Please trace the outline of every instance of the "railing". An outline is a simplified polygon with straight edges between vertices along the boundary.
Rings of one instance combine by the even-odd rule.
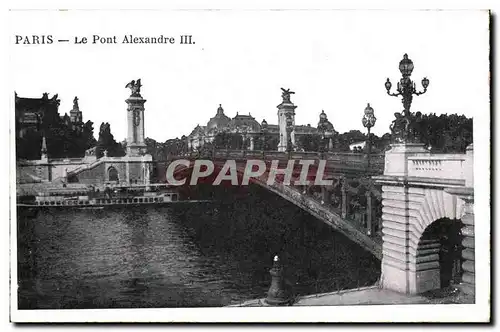
[[[332,186],[288,186],[278,182],[269,187],[304,209],[311,211],[320,219],[331,224],[340,231],[380,258],[381,254],[381,227],[382,207],[381,202],[382,198],[380,186],[376,185],[369,177],[357,178],[350,178],[340,177],[335,179]],[[265,183],[265,178],[259,181]]]
[[[375,186],[371,183],[363,183],[358,179],[338,179],[337,183],[332,186],[302,186],[300,187],[292,186],[284,188],[284,192],[295,196],[300,195],[302,199],[306,198],[314,201],[324,209],[329,210],[349,222],[350,225],[363,233],[371,237],[376,238],[380,238],[381,222],[381,202],[382,198],[380,188]],[[357,185],[355,188],[354,183]]]
[[[408,176],[448,179],[464,179],[464,166],[466,159],[466,154],[437,154],[433,155],[412,156],[408,157],[409,169]]]
[[[191,152],[181,155],[171,157],[171,159],[201,159],[205,158],[210,159],[228,159],[239,160],[258,159],[267,161],[276,160],[301,159],[320,160],[327,160],[330,164],[340,168],[345,167],[364,170],[368,169],[368,156],[364,154],[340,152],[290,152],[268,151],[246,150],[236,150],[215,149],[211,150],[204,150],[197,152]],[[369,169],[373,172],[378,173],[382,173],[384,168],[384,154],[370,154]]]

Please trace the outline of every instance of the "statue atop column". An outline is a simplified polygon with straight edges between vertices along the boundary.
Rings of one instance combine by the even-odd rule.
[[[140,91],[142,86],[140,79],[130,81],[125,87],[131,89],[131,96],[124,101],[128,104],[127,111],[127,156],[144,156],[146,152],[146,148],[144,130],[144,104],[146,101],[141,95]]]
[[[291,102],[290,98],[291,94],[295,94],[295,92],[291,91],[288,89],[281,88],[282,92],[283,103],[291,103]]]
[[[77,96],[76,95],[73,101],[73,110],[79,110],[78,100],[79,100]]]
[[[141,79],[137,79],[137,81],[133,80],[127,84],[125,88],[129,88],[131,91],[131,97],[142,97],[140,94],[140,89],[142,85],[141,83]]]

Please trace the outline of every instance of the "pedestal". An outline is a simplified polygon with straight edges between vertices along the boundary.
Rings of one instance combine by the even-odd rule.
[[[270,272],[272,278],[271,285],[268,292],[266,297],[265,302],[270,305],[287,305],[291,304],[292,298],[292,293],[290,287],[285,284],[284,277],[284,272],[282,267],[277,256],[274,257],[273,267]]]
[[[278,151],[283,152],[287,152],[288,141],[289,139],[287,129],[287,116],[292,117],[293,126],[296,124],[294,119],[296,106],[290,102],[284,102],[277,106],[278,110],[278,122],[280,137],[280,141],[278,145]],[[293,129],[290,133],[290,135],[292,146],[295,146],[295,133]]]
[[[144,130],[144,103],[147,101],[141,97],[131,96],[125,101],[128,105],[127,112],[128,127],[127,138],[127,156],[140,156],[146,154],[146,148]]]
[[[384,175],[399,176],[408,176],[408,158],[409,156],[425,154],[429,154],[431,153],[424,148],[424,144],[420,143],[402,143],[400,144],[392,144],[391,149],[385,153],[385,162]]]

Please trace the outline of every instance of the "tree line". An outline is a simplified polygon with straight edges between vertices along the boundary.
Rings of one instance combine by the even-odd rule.
[[[87,149],[96,147],[96,154],[99,159],[107,151],[108,156],[121,156],[125,155],[126,144],[117,142],[114,137],[109,123],[102,123],[99,129],[98,140],[94,138],[93,121],[87,121],[79,126],[63,121],[56,112],[56,116],[44,118],[38,129],[34,131],[29,131],[23,138],[16,138],[17,159],[40,159],[42,136],[46,138],[48,154],[50,158],[77,157],[83,157]],[[421,141],[427,147],[434,152],[451,153],[463,153],[468,145],[473,142],[473,120],[463,115],[451,114],[429,114],[423,115],[419,126]],[[188,144],[186,135],[179,138],[169,139],[164,142],[158,142],[150,138],[146,138],[147,152],[152,155],[154,160],[167,160],[175,155],[181,155],[188,152]],[[205,143],[204,149],[248,149],[250,145],[249,137],[245,140],[241,134],[223,132],[216,135],[213,141]],[[357,142],[364,142],[368,140],[367,134],[358,130],[352,130],[332,137],[333,151],[344,152],[350,151],[350,145]],[[297,135],[296,145],[299,150],[308,151],[323,151],[328,142],[319,135],[309,134],[305,135]],[[266,133],[254,137],[254,150],[268,150],[276,151],[279,141],[279,135]],[[371,134],[370,139],[373,153],[381,153],[388,149],[391,142],[391,134],[387,133],[381,136]]]

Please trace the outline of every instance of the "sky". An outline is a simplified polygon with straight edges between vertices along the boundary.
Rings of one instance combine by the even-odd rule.
[[[281,101],[281,86],[295,92],[291,99],[296,104],[296,123],[316,126],[323,109],[338,132],[354,129],[365,131],[361,121],[367,102],[374,108],[377,121],[371,132],[380,135],[387,132],[395,113],[402,110],[401,98],[387,96],[384,84],[389,77],[394,87],[401,76],[397,65],[406,52],[416,65],[412,76],[421,90],[421,79],[426,76],[430,81],[428,92],[413,99],[412,110],[427,113],[456,113],[478,118],[489,111],[489,77],[488,14],[480,11],[404,11],[266,10],[122,11],[71,10],[67,11],[12,11],[9,16],[10,38],[9,54],[11,91],[22,97],[38,98],[45,92],[60,95],[60,115],[70,111],[74,97],[78,96],[83,118],[94,122],[96,139],[100,123],[109,122],[117,142],[126,138],[126,99],[130,92],[124,86],[133,79],[141,78],[143,86],[141,92],[145,100],[145,136],[161,141],[189,134],[197,124],[205,125],[221,103],[227,116],[250,113],[259,122],[277,123],[277,106]],[[92,44],[93,34],[103,37],[116,36],[119,43],[124,35],[144,36],[173,36],[176,44]],[[49,45],[15,44],[15,35],[42,35],[53,35],[54,39],[70,39],[69,43],[54,43]],[[195,45],[179,45],[179,37],[183,34],[191,35]],[[75,38],[88,37],[89,44],[73,44]]]

